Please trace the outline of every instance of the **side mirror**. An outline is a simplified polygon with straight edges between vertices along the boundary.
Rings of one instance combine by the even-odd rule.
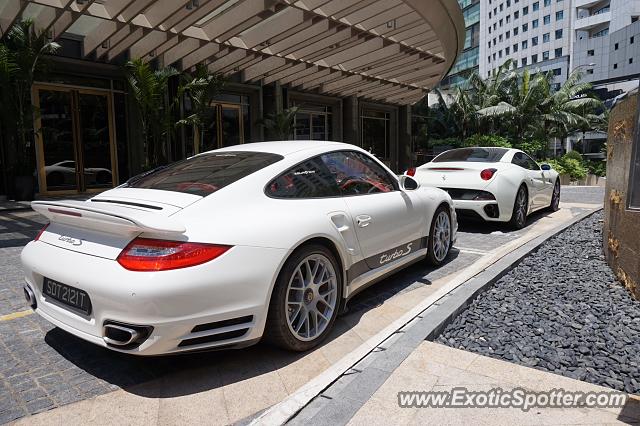
[[[552,169],[552,167],[548,164],[544,163],[546,164],[541,164],[541,166],[540,166],[543,171],[548,171]]]
[[[419,184],[416,180],[411,177],[406,175],[403,175],[399,177],[400,188],[406,191],[414,190],[418,189],[420,185]]]

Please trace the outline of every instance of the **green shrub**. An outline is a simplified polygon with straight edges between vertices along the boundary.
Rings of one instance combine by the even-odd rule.
[[[530,139],[524,140],[518,143],[514,144],[514,147],[519,149],[530,155],[536,159],[544,157],[547,149],[548,143],[546,140]]]
[[[574,159],[582,163],[583,162],[583,158],[581,154],[578,152],[574,150],[567,153],[563,156],[563,158],[570,159]]]
[[[561,163],[564,170],[565,174],[569,175],[571,181],[576,181],[585,178],[587,174],[588,170],[584,166],[582,162],[574,158],[567,158],[567,154],[561,158]]]
[[[561,175],[563,175],[567,174],[567,173],[562,164],[558,159],[548,159],[548,160],[541,161],[548,164]]]
[[[597,160],[595,161],[585,161],[585,165],[587,168],[589,173],[600,177],[606,176],[606,162]]]
[[[509,140],[503,137],[496,135],[488,135],[476,134],[469,137],[464,141],[463,146],[468,147],[498,147],[511,148],[512,146]]]

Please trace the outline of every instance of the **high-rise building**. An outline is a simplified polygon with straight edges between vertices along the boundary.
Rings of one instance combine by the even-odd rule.
[[[639,20],[640,12],[640,0],[578,0],[574,2],[573,21],[573,52],[571,64],[572,70],[581,67],[586,68],[585,79],[590,82],[601,83],[623,80],[628,76],[640,73],[640,24]]]
[[[459,5],[463,9],[466,31],[464,49],[458,57],[456,62],[447,75],[441,82],[440,87],[446,89],[460,84],[466,81],[471,74],[478,71],[479,59],[480,25],[480,0],[458,0]]]
[[[516,68],[539,69],[543,71],[552,71],[555,76],[554,84],[558,85],[565,81],[569,71],[571,30],[571,0],[482,0],[480,9],[479,72],[482,77],[488,76],[508,59],[514,59]]]

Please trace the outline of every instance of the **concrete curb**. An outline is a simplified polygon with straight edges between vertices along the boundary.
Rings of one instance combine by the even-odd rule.
[[[571,220],[526,241],[517,240],[504,246],[484,259],[480,259],[422,302],[325,371],[303,386],[285,400],[263,412],[250,423],[254,425],[267,425],[283,424],[292,419],[320,394],[327,395],[325,406],[333,402],[334,415],[325,418],[334,424],[345,423],[366,401],[419,344],[425,340],[432,340],[482,292],[519,264],[521,260],[546,241],[603,208],[599,207],[575,217]],[[324,410],[320,403],[305,420],[309,421],[316,413]],[[335,386],[337,392],[346,391],[340,398],[332,398],[336,393],[330,390]],[[356,398],[349,398],[355,389]],[[396,346],[398,350],[387,350]],[[313,418],[318,421],[322,416]]]

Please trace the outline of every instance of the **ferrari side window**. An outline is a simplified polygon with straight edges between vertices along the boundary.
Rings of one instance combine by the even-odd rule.
[[[540,170],[540,166],[528,155],[524,154],[523,155],[527,163],[527,167],[529,170],[538,171]]]
[[[267,195],[276,198],[315,198],[339,196],[340,194],[334,178],[323,162],[320,157],[315,157],[297,165],[291,169],[277,177],[268,184],[266,188]]]
[[[516,152],[518,153],[515,153],[513,159],[512,158],[512,163],[526,169],[530,168],[529,167],[528,163],[524,157],[524,154],[520,152]]]
[[[336,183],[342,194],[347,196],[356,195],[390,192],[397,188],[395,183],[386,171],[372,159],[362,153],[350,151],[348,152],[336,152],[323,155],[322,157],[326,165],[334,177]]]

